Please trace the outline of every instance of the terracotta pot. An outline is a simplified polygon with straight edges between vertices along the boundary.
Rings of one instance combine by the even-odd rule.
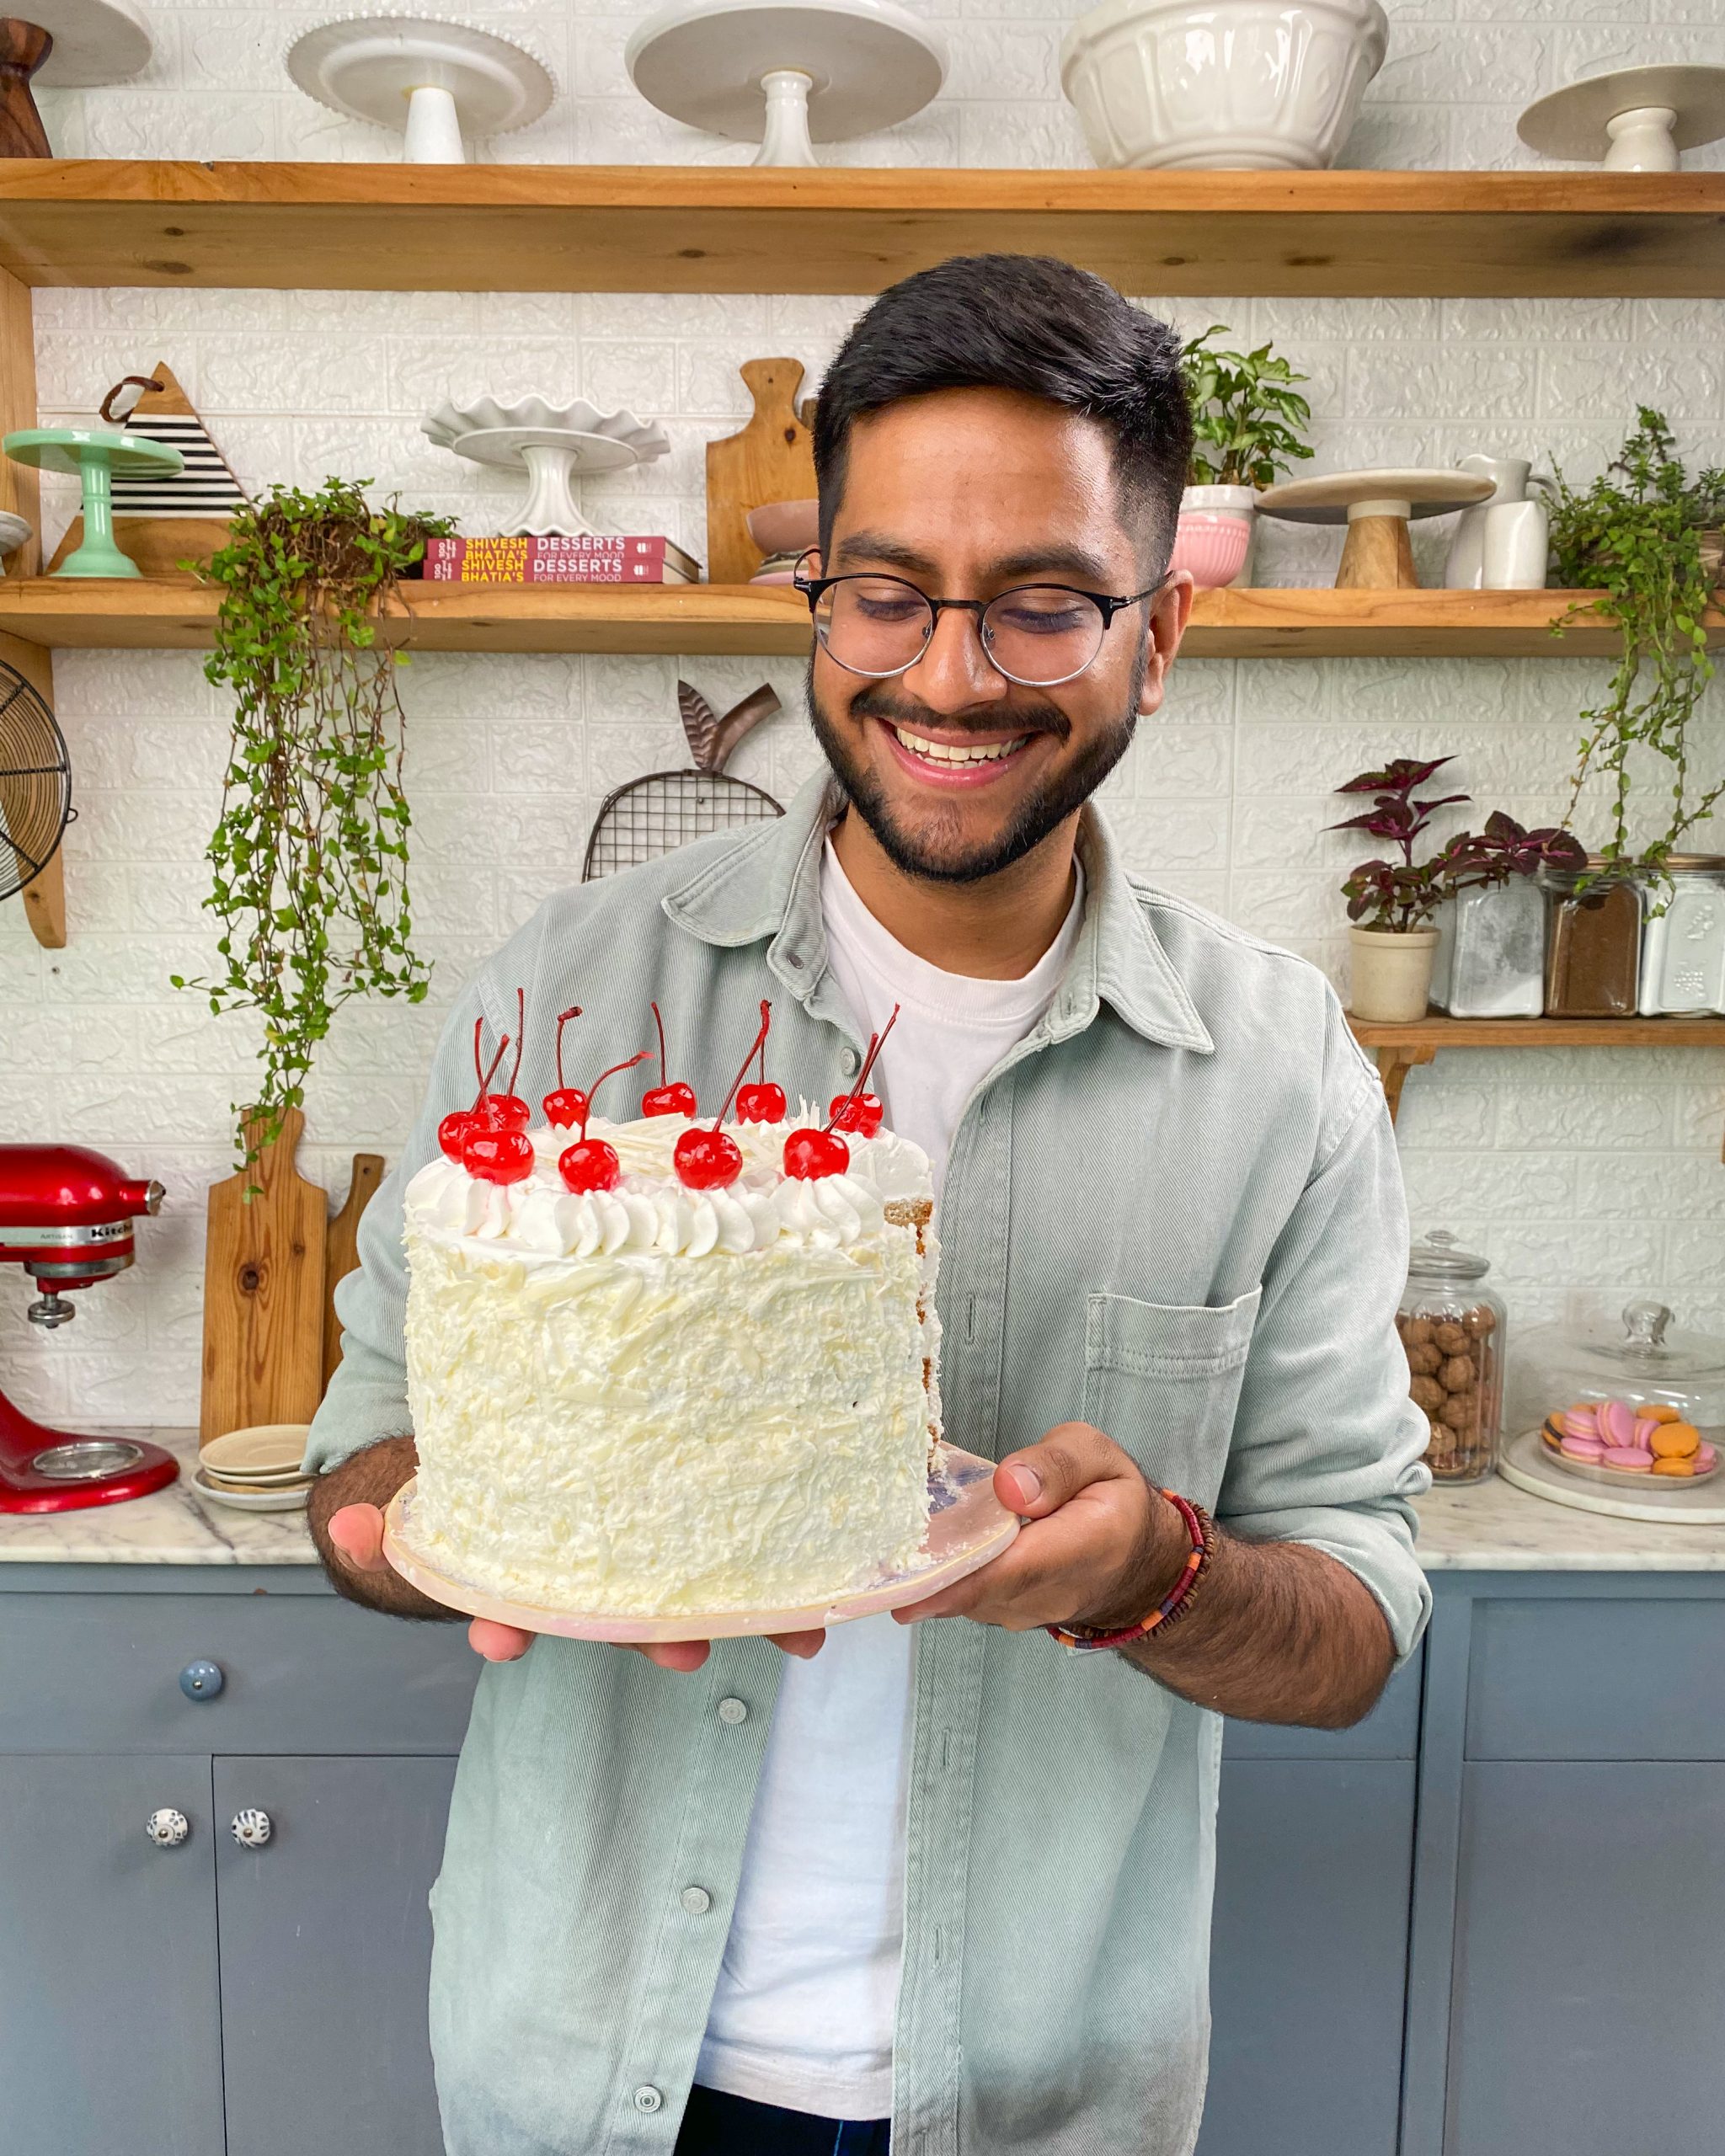
[[[1434,958],[1439,936],[1435,926],[1397,932],[1354,926],[1349,931],[1351,951],[1351,1014],[1360,1019],[1381,1022],[1413,1022],[1427,1016]]]

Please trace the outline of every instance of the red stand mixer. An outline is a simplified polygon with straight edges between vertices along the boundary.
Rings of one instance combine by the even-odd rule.
[[[19,1262],[44,1290],[26,1312],[29,1321],[52,1329],[77,1314],[64,1294],[119,1273],[134,1262],[133,1218],[158,1213],[164,1193],[160,1182],[127,1178],[114,1162],[93,1150],[72,1145],[0,1144],[0,1263]],[[172,1453],[144,1440],[85,1436],[40,1425],[24,1415],[0,1392],[0,1513],[57,1512],[120,1502],[158,1490],[174,1480],[179,1470]]]

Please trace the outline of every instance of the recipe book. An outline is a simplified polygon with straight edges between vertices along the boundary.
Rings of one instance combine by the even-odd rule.
[[[664,535],[579,535],[546,536],[514,535],[435,537],[428,541],[422,576],[427,580],[490,583],[683,583],[700,580],[700,563]]]

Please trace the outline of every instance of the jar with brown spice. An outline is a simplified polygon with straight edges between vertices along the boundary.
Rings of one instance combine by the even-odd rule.
[[[1588,870],[1593,879],[1583,891],[1581,873],[1542,869],[1539,879],[1546,894],[1548,928],[1546,958],[1545,1015],[1568,1018],[1633,1017],[1637,1008],[1643,910],[1642,888],[1631,873],[1589,856]]]
[[[1409,1273],[1396,1321],[1408,1364],[1411,1396],[1428,1417],[1431,1439],[1424,1458],[1436,1482],[1469,1483],[1484,1480],[1495,1468],[1500,1425],[1506,1308],[1495,1292],[1481,1285],[1490,1261],[1462,1250],[1447,1231],[1434,1230],[1410,1251]]]

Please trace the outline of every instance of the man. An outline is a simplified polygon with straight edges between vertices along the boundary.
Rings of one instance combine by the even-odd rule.
[[[1007,1553],[929,1603],[820,1635],[628,1651],[473,1625],[485,1670],[457,1780],[435,1909],[432,2030],[450,2156],[1184,2156],[1196,2135],[1205,2073],[1207,1954],[1220,1715],[1338,1726],[1359,1717],[1418,1638],[1429,1603],[1410,1545],[1423,1433],[1391,1321],[1405,1268],[1405,1210],[1382,1093],[1323,979],[1306,964],[1128,876],[1091,794],[1159,707],[1190,606],[1189,579],[1166,572],[1191,433],[1171,332],[1093,278],[1052,260],[953,260],[889,291],[855,328],[823,386],[815,426],[823,550],[811,567],[810,718],[832,771],[776,823],[550,900],[457,1004],[401,1170],[364,1217],[364,1269],[343,1289],[347,1355],[314,1430],[313,1527],[338,1587],[379,1609],[440,1615],[382,1566],[377,1510],[413,1469],[403,1362],[399,1182],[432,1154],[438,1118],[466,1097],[471,1024],[580,1003],[594,1069],[637,1047],[649,995],[673,1016],[676,1073],[714,1098],[769,995],[776,1075],[794,1101],[848,1086],[863,1041],[903,1006],[876,1071],[891,1124],[929,1150],[941,1189],[943,1391],[953,1441],[999,1460],[996,1492],[1027,1524]],[[550,1083],[548,1023],[529,1038],[523,1093]],[[1068,1653],[1048,1627],[1121,1643]]]

